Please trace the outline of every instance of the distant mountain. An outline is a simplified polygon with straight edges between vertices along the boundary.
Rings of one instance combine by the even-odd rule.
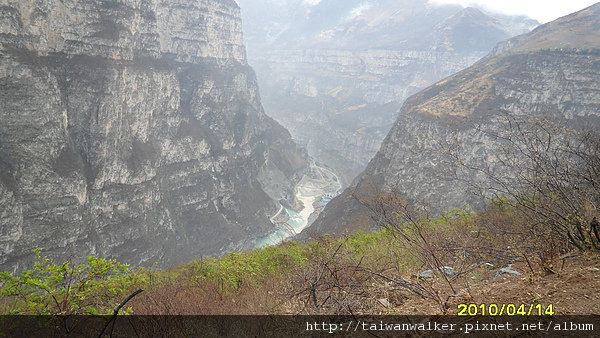
[[[486,179],[472,173],[457,173],[453,161],[440,150],[457,140],[463,143],[459,157],[469,166],[483,167],[487,160],[502,151],[502,146],[489,134],[505,128],[502,116],[541,116],[554,117],[561,121],[584,124],[591,128],[600,126],[600,3],[586,9],[541,26],[529,33],[499,43],[493,52],[476,64],[427,88],[407,99],[396,121],[377,154],[348,190],[332,201],[310,229],[322,232],[340,232],[344,229],[370,225],[366,210],[350,195],[365,196],[376,191],[396,190],[415,200],[426,201],[438,212],[455,207],[482,206],[481,197],[469,193],[469,183]],[[449,174],[464,175],[460,181],[452,180]]]
[[[499,41],[506,39],[512,36],[505,25],[495,18],[484,13],[477,9],[470,7],[464,9],[457,6],[426,6],[420,1],[400,1],[377,6],[366,7],[355,17],[340,24],[334,28],[323,32],[310,40],[299,45],[303,48],[315,48],[355,50],[374,49],[383,49],[425,51],[459,51],[463,52],[489,50]],[[537,24],[532,21],[532,28]]]
[[[239,0],[244,21],[244,30],[249,52],[249,62],[256,69],[265,111],[286,127],[297,141],[306,147],[313,158],[339,172],[346,185],[364,168],[377,151],[384,136],[389,131],[404,100],[421,89],[474,63],[489,52],[498,42],[536,26],[538,22],[522,17],[495,16],[473,8],[463,8],[457,5],[435,6],[420,0],[332,1],[275,1]]]
[[[339,49],[360,50],[372,48],[423,50],[430,50],[429,46],[425,49],[416,49],[410,44],[424,40],[430,41],[432,34],[449,35],[442,30],[464,29],[462,37],[458,33],[455,38],[462,38],[475,34],[496,34],[507,37],[527,32],[539,24],[537,21],[521,16],[510,16],[493,14],[493,22],[485,22],[491,18],[480,15],[481,11],[471,7],[463,12],[463,7],[456,5],[434,5],[422,0],[330,0],[312,1],[290,0],[237,0],[242,9],[245,39],[251,54],[277,49]],[[477,32],[470,28],[481,28]]]

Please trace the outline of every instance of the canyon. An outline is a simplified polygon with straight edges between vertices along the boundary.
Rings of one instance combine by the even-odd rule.
[[[263,104],[267,113],[287,128],[298,143],[305,147],[312,158],[340,173],[344,186],[349,185],[377,152],[385,136],[391,128],[404,101],[422,89],[473,64],[488,53],[499,42],[515,35],[527,32],[539,23],[526,17],[506,16],[483,12],[477,8],[454,5],[433,5],[426,1],[408,0],[348,1],[328,0],[313,2],[240,0],[250,63],[257,73]]]

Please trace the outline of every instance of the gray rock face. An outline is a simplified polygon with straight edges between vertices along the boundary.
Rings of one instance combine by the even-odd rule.
[[[542,26],[530,33],[500,44],[496,51],[471,67],[437,83],[413,96],[406,101],[392,129],[385,139],[379,151],[362,174],[356,179],[351,188],[357,197],[376,190],[382,191],[395,190],[414,200],[427,202],[434,211],[442,212],[451,208],[469,206],[478,207],[484,204],[482,196],[470,193],[472,185],[493,186],[488,177],[479,171],[463,170],[455,164],[457,156],[468,167],[495,169],[498,164],[497,173],[509,177],[515,173],[503,172],[497,157],[503,153],[503,142],[492,135],[508,129],[506,117],[546,116],[555,118],[559,122],[597,126],[600,120],[600,38],[598,24],[600,17],[600,4]],[[325,211],[313,225],[313,231],[336,232],[357,221],[365,211],[347,191],[330,203]],[[454,157],[447,151],[455,145],[460,145],[454,153]],[[362,226],[370,227],[368,222]]]
[[[250,62],[256,70],[266,112],[286,127],[297,141],[307,148],[311,157],[339,172],[346,186],[362,171],[377,151],[383,139],[392,126],[402,103],[411,95],[436,82],[473,64],[491,50],[496,43],[513,35],[512,28],[536,24],[523,18],[511,22],[485,14],[474,8],[464,9],[459,5],[435,6],[420,0],[386,0],[364,1],[355,0],[287,1],[240,0],[249,47]],[[258,13],[265,4],[269,5],[268,20],[263,19],[264,10]]]
[[[38,1],[6,0],[0,9],[0,266],[6,269],[23,267],[31,258],[32,248],[41,247],[47,255],[61,259],[84,257],[91,254],[115,258],[134,265],[158,263],[165,266],[200,257],[253,246],[252,239],[271,231],[272,226],[266,216],[276,210],[274,200],[283,199],[294,205],[293,189],[306,167],[305,154],[293,142],[288,132],[262,112],[254,71],[248,66],[242,39],[240,11],[233,0],[71,1],[49,0]]]

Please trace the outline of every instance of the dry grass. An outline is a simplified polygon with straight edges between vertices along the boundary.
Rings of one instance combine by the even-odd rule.
[[[488,302],[511,298],[512,302],[524,303],[537,299],[560,300],[562,313],[598,313],[597,305],[579,306],[576,301],[564,296],[560,288],[579,281],[587,286],[580,288],[590,300],[598,298],[592,291],[600,285],[600,272],[593,267],[599,263],[597,254],[577,253],[575,257],[564,256],[564,250],[555,243],[546,241],[510,208],[497,206],[477,214],[456,210],[441,217],[419,223],[419,242],[408,243],[392,229],[366,234],[360,233],[340,238],[324,236],[305,244],[287,243],[276,247],[244,253],[236,253],[218,260],[214,259],[195,262],[166,271],[153,272],[145,293],[131,301],[133,312],[137,314],[215,315],[222,314],[253,315],[278,314],[296,315],[333,314],[435,314],[454,313],[459,302]],[[438,272],[434,278],[421,278],[414,276],[421,271],[437,266],[452,266],[456,273],[448,277]],[[522,275],[504,275],[495,279],[496,272],[510,263]],[[582,293],[571,290],[572,296]]]

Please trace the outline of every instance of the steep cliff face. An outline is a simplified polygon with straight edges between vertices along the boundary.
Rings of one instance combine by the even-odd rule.
[[[251,37],[249,42],[250,62],[257,71],[266,112],[285,126],[300,143],[306,146],[312,157],[338,171],[347,185],[367,164],[377,151],[384,137],[391,127],[404,100],[421,89],[473,64],[491,50],[496,43],[510,37],[517,26],[523,29],[535,23],[522,17],[517,23],[490,16],[474,8],[463,8],[459,6],[434,6],[419,0],[388,1],[358,1],[323,0],[316,3],[288,1],[296,9],[292,14],[280,8],[284,5],[270,2],[272,20],[282,20],[277,25],[262,21],[252,21],[252,12],[259,4],[253,0],[239,0],[245,17],[245,30]]]
[[[427,201],[435,211],[443,211],[453,207],[482,206],[482,197],[468,193],[473,183],[494,186],[481,171],[463,170],[455,165],[458,157],[469,167],[494,169],[498,154],[502,154],[502,140],[493,135],[509,129],[507,116],[523,117],[532,116],[552,117],[561,123],[579,123],[591,128],[600,122],[600,3],[589,8],[540,27],[530,33],[499,44],[494,52],[473,66],[427,88],[406,101],[392,129],[385,139],[380,150],[352,186],[355,196],[364,196],[374,191],[396,190],[415,200]],[[347,191],[339,198],[334,199],[313,226],[321,231],[336,232],[350,225],[369,224],[360,214],[364,209]]]
[[[252,239],[271,231],[272,226],[266,216],[276,208],[273,200],[283,199],[293,205],[293,186],[306,166],[305,154],[293,143],[288,132],[263,113],[254,73],[248,65],[242,39],[240,11],[234,0],[72,1],[6,1],[0,7],[0,263],[3,268],[18,268],[29,260],[33,248],[41,246],[48,255],[58,257],[83,257],[89,254],[111,257],[133,264],[151,264],[156,261],[165,266],[206,255],[252,246]]]

